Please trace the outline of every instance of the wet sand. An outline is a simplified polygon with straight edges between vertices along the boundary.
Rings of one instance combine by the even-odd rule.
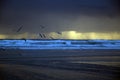
[[[120,72],[120,50],[79,50],[12,50],[8,49],[10,50],[0,51],[0,74],[0,80],[119,80],[120,78],[119,76]]]

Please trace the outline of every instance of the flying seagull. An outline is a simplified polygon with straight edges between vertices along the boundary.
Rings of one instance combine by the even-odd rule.
[[[41,29],[44,29],[45,27],[46,26],[40,25]]]
[[[41,33],[40,32],[39,35],[42,39],[43,37]]]
[[[46,38],[45,34],[43,34],[43,37]]]
[[[51,37],[49,38],[53,39],[55,38]]]
[[[17,32],[20,32],[23,27],[24,26],[22,26],[18,28]]]
[[[55,32],[58,34],[62,35],[62,33],[60,32]]]

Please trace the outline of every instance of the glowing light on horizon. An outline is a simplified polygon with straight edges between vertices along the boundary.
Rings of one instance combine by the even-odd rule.
[[[76,31],[69,31],[68,33],[69,39],[78,39]]]
[[[116,39],[120,39],[120,33],[115,32],[107,33],[92,32],[82,33],[75,31],[65,31],[61,32],[63,34],[61,35],[60,35],[55,32],[45,33],[47,36],[46,40],[47,39],[51,39],[49,38],[52,37],[55,39],[106,39],[111,40],[109,39],[113,40],[111,39],[115,40]],[[27,33],[26,31],[26,33],[11,35],[2,34],[0,35],[0,39],[20,39],[24,38],[29,39],[41,39],[38,34],[32,33]]]
[[[8,37],[5,35],[0,35],[0,39],[4,39]]]

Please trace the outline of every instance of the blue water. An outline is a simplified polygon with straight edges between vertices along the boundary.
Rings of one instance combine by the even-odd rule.
[[[120,40],[0,40],[0,48],[2,49],[6,48],[4,49],[120,49]]]

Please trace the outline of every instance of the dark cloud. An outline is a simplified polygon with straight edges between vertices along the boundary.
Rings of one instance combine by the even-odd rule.
[[[111,0],[112,3],[115,8],[120,12],[120,0]]]
[[[80,12],[86,9],[95,10],[99,9],[100,10],[105,10],[103,11],[107,10],[108,11],[114,8],[115,7],[119,7],[119,1],[117,0],[6,0],[6,4],[8,5],[8,8],[12,8],[14,10],[19,10],[17,9],[22,10],[33,10],[42,11],[40,12],[45,11],[62,11],[67,12],[71,11],[72,13],[72,11],[76,12]]]
[[[119,0],[2,0],[0,3],[0,10],[1,8],[0,15],[0,32],[3,33],[14,33],[15,35],[15,32],[11,32],[21,27],[19,26],[22,25],[25,27],[19,32],[27,32],[34,33],[45,32],[62,31],[73,30],[83,32],[100,32],[104,31],[105,32],[118,31],[120,30],[119,23],[120,17],[119,13],[120,11]],[[41,29],[40,25],[44,25],[46,27],[45,29]]]

